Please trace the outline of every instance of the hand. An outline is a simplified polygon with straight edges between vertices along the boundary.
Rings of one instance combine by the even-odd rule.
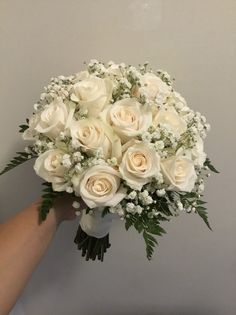
[[[68,195],[62,197],[58,197],[55,201],[52,210],[53,208],[56,218],[57,222],[59,225],[62,221],[69,220],[74,220],[76,217],[77,219],[76,212],[76,211],[84,209],[87,207],[83,201],[83,200],[77,197],[77,198],[73,196],[68,194]],[[80,208],[78,209],[73,208],[72,204],[73,204],[74,201],[78,201],[80,205]]]
[[[77,217],[76,215],[76,211],[80,211],[87,208],[86,204],[84,203],[82,199],[69,194],[66,195],[62,197],[58,197],[54,202],[54,204],[49,213],[50,216],[56,218],[56,222],[58,226],[62,221],[69,220],[73,220]],[[74,201],[75,201],[79,202],[80,206],[80,208],[79,209],[75,209],[72,205]],[[41,199],[34,203],[38,206],[37,207],[41,204]]]
[[[77,217],[75,213],[76,211],[76,210],[72,205],[76,198],[70,195],[65,195],[67,196],[59,197],[55,200],[52,210],[54,210],[56,217],[58,225],[59,224],[63,221],[66,220],[73,220]]]

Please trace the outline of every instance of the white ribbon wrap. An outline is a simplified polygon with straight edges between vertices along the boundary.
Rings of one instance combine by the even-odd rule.
[[[109,213],[102,217],[102,211],[98,210],[95,209],[94,213],[92,214],[86,214],[86,211],[83,211],[82,214],[80,221],[80,225],[82,230],[90,236],[92,236],[98,238],[102,238],[108,234],[111,226],[114,215]]]

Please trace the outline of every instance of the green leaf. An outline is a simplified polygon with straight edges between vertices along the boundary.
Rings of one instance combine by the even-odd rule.
[[[165,198],[159,198],[161,199],[157,200],[157,203],[155,208],[159,211],[166,215],[167,216],[172,216],[172,212],[170,210],[167,202]]]
[[[210,230],[212,230],[211,226],[210,225],[208,220],[208,216],[206,208],[202,207],[196,207],[196,213],[198,213],[198,214],[203,220]]]
[[[18,127],[20,128],[19,132],[22,133],[29,128],[29,126],[25,124],[23,124]]]
[[[188,193],[184,193],[184,197],[187,198],[197,198],[198,197],[198,193],[194,192],[186,192]]]
[[[127,218],[126,217],[125,228],[127,230],[128,232],[128,230],[133,224],[132,220],[131,220]]]
[[[0,173],[0,175],[2,175],[7,172],[11,170],[17,166],[33,158],[34,158],[38,157],[32,154],[28,154],[25,152],[17,152],[18,155],[13,158]]]
[[[104,217],[109,213],[110,213],[109,208],[110,207],[105,207],[103,211],[102,212],[101,216]]]
[[[147,229],[147,233],[148,232],[155,235],[161,236],[167,232],[159,225],[157,224],[151,224],[153,225],[149,225]]]
[[[40,221],[44,221],[46,218],[50,210],[51,209],[56,198],[63,195],[65,193],[63,192],[57,192],[52,189],[52,187],[51,183],[44,182],[42,185],[47,187],[43,188],[42,201],[39,207],[39,215]]]
[[[137,220],[136,221],[134,225],[135,229],[139,232],[137,233],[141,233],[143,229],[143,223],[141,221]]]
[[[54,196],[54,191],[53,193],[46,193],[41,196],[43,198],[47,200],[48,197],[50,199],[52,196],[53,194]]]
[[[208,167],[211,171],[215,173],[219,173],[218,169],[217,171],[216,169],[212,164],[209,158],[206,158],[206,162],[205,160],[204,165]]]
[[[166,191],[166,194],[171,202],[174,202],[175,201],[174,196],[172,191]]]
[[[157,244],[157,242],[155,238],[144,230],[143,235],[144,240],[146,245],[146,253],[148,260],[151,260],[152,258],[152,256],[154,252],[155,244]]]
[[[198,205],[203,205],[207,203],[207,202],[204,201],[199,199],[199,200],[196,201]]]

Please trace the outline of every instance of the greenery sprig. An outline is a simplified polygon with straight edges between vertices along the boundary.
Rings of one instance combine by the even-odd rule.
[[[16,156],[13,158],[11,160],[6,166],[0,173],[0,175],[2,175],[7,172],[27,161],[29,160],[37,157],[36,155],[27,153],[25,152],[17,152],[17,156]]]
[[[191,206],[192,207],[194,208],[194,212],[198,214],[203,220],[209,229],[212,230],[212,229],[208,220],[207,208],[205,206],[206,202],[202,200],[201,199],[202,196],[195,192],[186,193],[180,192],[175,193],[178,194],[181,202],[182,203],[184,208],[188,210]]]
[[[26,122],[26,124],[23,124],[19,125],[19,132],[22,133],[29,128],[29,127],[28,123],[29,125],[29,120],[27,117]]]
[[[128,214],[130,215],[126,218],[125,227],[127,231],[132,225],[139,232],[137,233],[142,233],[145,242],[146,248],[146,253],[148,260],[151,260],[154,252],[155,247],[158,243],[154,236],[153,235],[161,236],[167,232],[160,226],[160,222],[155,218],[148,218],[148,216],[140,216],[137,214]]]
[[[47,217],[48,214],[54,203],[56,198],[65,194],[65,192],[59,192],[53,191],[51,183],[45,182],[42,185],[44,186],[43,193],[41,197],[42,199],[42,201],[39,207],[39,217],[40,221],[44,221]]]
[[[209,170],[215,173],[220,173],[213,165],[210,159],[208,158],[207,157],[205,163],[204,161],[204,166],[206,166],[210,169]]]

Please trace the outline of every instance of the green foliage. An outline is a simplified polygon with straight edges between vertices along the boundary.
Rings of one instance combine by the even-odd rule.
[[[156,239],[150,234],[145,231],[143,232],[143,236],[146,246],[146,253],[148,260],[151,260],[153,255],[155,246],[157,243]]]
[[[162,235],[167,232],[160,226],[160,221],[156,218],[150,218],[146,215],[139,216],[138,214],[129,214],[129,216],[125,218],[126,222],[125,223],[125,227],[127,231],[132,225],[140,234],[142,232],[146,247],[146,253],[148,260],[151,260],[152,256],[154,252],[155,245],[158,244],[156,240],[153,235],[163,236]]]
[[[148,224],[147,225],[147,230],[146,228],[147,232],[148,232],[155,235],[161,236],[167,232],[158,224],[154,221],[153,220],[149,220]]]
[[[105,217],[109,212],[110,214],[109,207],[105,207],[103,211],[102,210],[102,215],[100,216]]]
[[[160,197],[156,199],[156,205],[154,205],[154,206],[156,210],[161,212],[162,213],[167,217],[169,217],[173,215],[171,211],[167,201],[166,198],[162,197]]]
[[[56,198],[63,195],[65,193],[63,192],[57,192],[53,191],[51,183],[50,183],[45,182],[45,183],[41,184],[46,187],[43,189],[43,193],[41,197],[42,199],[42,201],[39,207],[39,215],[40,221],[44,221],[46,218],[49,212],[49,211],[52,207]]]
[[[127,218],[126,217],[125,226],[125,227],[128,232],[129,229],[133,224],[131,220]]]
[[[197,206],[196,208],[196,212],[203,220],[209,229],[212,230],[212,229],[209,223],[208,218],[207,209],[205,207],[201,206]]]
[[[201,217],[210,230],[212,230],[212,229],[209,223],[208,218],[207,210],[204,206],[207,202],[204,201],[200,199],[201,196],[195,192],[185,193],[178,192],[178,194],[183,205],[185,209],[193,207],[195,208],[195,212]]]
[[[178,215],[179,211],[175,204],[179,201],[182,203],[183,207],[187,212],[196,213],[201,217],[210,230],[211,228],[208,219],[207,209],[205,208],[206,202],[200,199],[203,197],[199,193],[195,192],[167,191],[164,197],[158,197],[155,199],[156,203],[148,206],[148,209],[143,211],[141,215],[137,214],[127,213],[125,217],[125,227],[127,231],[132,225],[138,232],[138,233],[142,233],[145,242],[146,248],[146,253],[148,260],[151,260],[154,250],[155,246],[158,244],[154,236],[161,236],[167,232],[160,225],[161,221],[169,221],[171,217]]]
[[[26,124],[23,124],[19,125],[20,130],[18,131],[21,133],[22,133],[29,128],[28,122],[29,124],[29,120],[27,117],[26,122]]]
[[[29,154],[25,152],[17,152],[17,156],[14,157],[6,166],[0,173],[0,175],[2,175],[7,172],[11,170],[17,166],[33,158],[36,158],[36,156],[31,154]]]
[[[29,126],[25,124],[23,124],[19,126],[19,129],[20,127],[19,132],[22,133],[29,128]]]
[[[125,220],[125,227],[127,231],[131,226],[134,226],[138,218],[137,215],[130,215],[126,217]]]
[[[211,171],[215,173],[219,173],[218,169],[217,171],[216,169],[211,162],[209,158],[206,158],[206,161],[204,162],[204,166],[207,166]]]

